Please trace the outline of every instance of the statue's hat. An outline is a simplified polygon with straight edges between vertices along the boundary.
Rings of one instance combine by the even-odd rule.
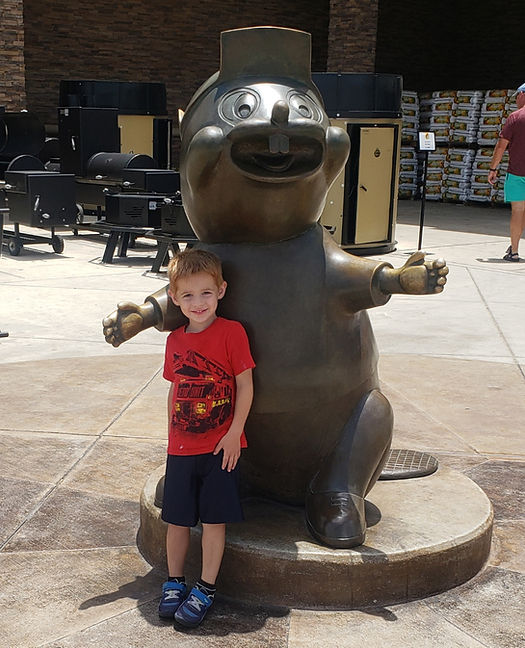
[[[223,31],[221,35],[220,69],[198,88],[186,108],[186,113],[200,97],[214,87],[235,79],[248,78],[269,79],[286,78],[293,79],[295,83],[306,85],[319,95],[319,91],[313,83],[311,77],[311,35],[305,31],[273,26],[260,26]]]
[[[218,80],[227,80],[240,77],[279,77],[292,78],[307,85],[311,84],[311,36],[308,32],[285,28],[269,26],[256,27],[230,30],[221,33],[221,62]]]

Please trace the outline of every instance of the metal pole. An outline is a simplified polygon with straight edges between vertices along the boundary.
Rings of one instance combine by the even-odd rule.
[[[0,208],[0,257],[2,256],[3,238],[3,229],[4,219],[3,214],[9,210],[6,208]],[[9,334],[6,332],[0,331],[0,338],[8,337]]]
[[[427,165],[428,167],[428,150],[424,150],[424,163],[422,183],[421,207],[420,218],[420,224],[418,244],[418,251],[421,251],[423,231],[426,191]]]

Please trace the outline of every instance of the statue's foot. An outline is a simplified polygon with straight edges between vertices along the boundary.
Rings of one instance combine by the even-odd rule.
[[[340,548],[350,548],[363,544],[366,533],[366,523],[364,498],[353,494],[336,491],[315,493],[310,491],[306,498],[306,520],[309,531],[320,542],[331,547]]]

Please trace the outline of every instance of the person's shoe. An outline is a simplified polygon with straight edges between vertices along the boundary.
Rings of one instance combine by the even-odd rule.
[[[202,622],[213,602],[213,598],[208,597],[201,591],[194,586],[185,601],[180,605],[175,613],[174,618],[175,622],[187,628],[195,628]]]
[[[175,613],[186,597],[187,587],[185,583],[180,583],[172,581],[165,581],[162,586],[162,594],[158,611],[159,617],[169,619],[173,619]]]
[[[509,246],[504,256],[503,255],[503,260],[514,262],[519,262],[520,260],[519,254],[516,252],[512,253],[512,248],[513,247]]]

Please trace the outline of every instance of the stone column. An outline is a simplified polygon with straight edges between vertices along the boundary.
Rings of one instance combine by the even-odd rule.
[[[2,0],[0,6],[0,106],[5,106],[7,111],[18,111],[26,107],[24,48],[24,35],[23,0]]]
[[[330,0],[330,15],[328,41],[327,72],[354,72],[371,73],[375,72],[375,60],[378,14],[378,0]]]

